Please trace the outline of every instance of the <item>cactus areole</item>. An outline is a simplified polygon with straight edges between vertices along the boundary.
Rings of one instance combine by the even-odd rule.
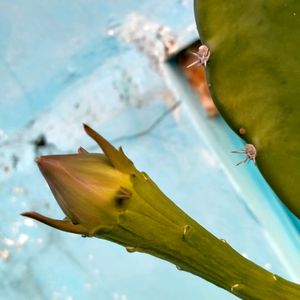
[[[187,271],[199,276],[215,284],[244,299],[270,299],[274,300],[291,299],[300,299],[300,286],[277,276],[267,271],[240,255],[224,240],[216,238],[181,210],[168,198],[161,191],[146,173],[138,171],[133,164],[125,155],[121,148],[117,150],[101,136],[85,124],[85,130],[99,145],[103,149],[103,154],[88,153],[83,148],[79,148],[79,154],[42,156],[36,160],[40,169],[50,187],[52,192],[65,215],[63,220],[53,219],[34,212],[27,212],[22,215],[35,219],[60,230],[85,236],[101,238],[115,242],[125,247],[128,252],[141,252],[150,254],[175,264],[179,270]]]
[[[206,44],[211,51],[211,56],[206,68],[213,98],[219,110],[232,129],[238,133],[240,128],[246,129],[243,137],[247,143],[255,145],[258,154],[257,159],[257,164],[263,175],[280,199],[296,216],[300,218],[300,114],[300,41],[298,37],[300,30],[300,1],[294,0],[263,1],[259,0],[243,1],[230,0],[226,1],[218,0],[195,0],[195,15],[198,29],[202,42]]]

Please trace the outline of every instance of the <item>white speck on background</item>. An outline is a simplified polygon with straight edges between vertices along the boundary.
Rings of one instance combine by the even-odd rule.
[[[3,260],[7,260],[9,258],[10,254],[10,252],[6,249],[2,249],[4,250],[0,250],[0,259]]]
[[[6,237],[3,239],[3,243],[8,246],[14,246],[15,245],[15,241]]]
[[[26,220],[25,218],[23,222],[24,224],[25,225],[29,227],[37,226],[36,225],[36,224],[32,219],[26,218]]]
[[[29,237],[28,235],[22,233],[22,234],[19,235],[18,240],[17,240],[19,245],[23,245],[28,241]]]

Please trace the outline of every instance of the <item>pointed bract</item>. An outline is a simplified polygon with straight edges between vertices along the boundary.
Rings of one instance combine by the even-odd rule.
[[[122,172],[131,173],[135,171],[135,169],[132,163],[126,156],[123,151],[119,151],[111,145],[108,141],[95,131],[87,125],[83,124],[84,129],[89,136],[96,141],[96,142],[100,147],[103,151],[106,156],[114,167]]]
[[[83,226],[79,224],[75,225],[70,221],[66,220],[58,220],[47,217],[40,214],[36,212],[27,212],[20,214],[23,216],[31,218],[43,223],[54,228],[67,232],[84,235],[88,235],[88,230]]]

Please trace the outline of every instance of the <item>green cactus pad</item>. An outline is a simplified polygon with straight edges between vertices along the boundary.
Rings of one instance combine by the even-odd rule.
[[[241,128],[246,129],[243,137],[247,143],[254,144],[257,150],[257,165],[265,178],[282,201],[299,219],[300,217],[300,141],[299,137],[300,123],[300,43],[299,35],[300,29],[300,1],[296,0],[260,1],[262,0],[242,1],[229,0],[225,2],[221,0],[195,0],[195,15],[202,42],[210,48],[211,54],[207,69],[211,92],[218,108],[225,119],[234,131],[238,133]]]

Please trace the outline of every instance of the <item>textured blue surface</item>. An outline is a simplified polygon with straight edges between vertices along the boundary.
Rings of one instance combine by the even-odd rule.
[[[192,1],[157,0],[137,1],[57,1],[1,1],[0,2],[0,191],[1,206],[0,237],[0,299],[110,299],[117,300],[184,299],[197,300],[237,299],[232,295],[193,275],[178,271],[173,265],[143,254],[129,254],[120,246],[104,241],[65,234],[19,216],[22,211],[35,210],[52,217],[62,217],[60,210],[34,163],[34,157],[41,154],[76,152],[79,145],[95,151],[95,144],[83,133],[81,122],[88,123],[117,145],[122,144],[125,151],[139,169],[147,172],[173,201],[215,235],[226,240],[243,255],[275,273],[291,279],[298,278],[295,256],[299,246],[299,240],[288,217],[252,164],[235,168],[236,156],[230,155],[230,151],[241,146],[241,142],[227,127],[221,119],[207,120],[195,97],[171,63],[166,62],[166,41],[171,38],[176,41],[174,50],[182,48],[197,37],[193,18]],[[139,137],[128,137],[147,129],[178,100],[183,101],[178,109],[168,114],[161,122]],[[42,134],[48,143],[43,147],[36,147],[33,142]]]

